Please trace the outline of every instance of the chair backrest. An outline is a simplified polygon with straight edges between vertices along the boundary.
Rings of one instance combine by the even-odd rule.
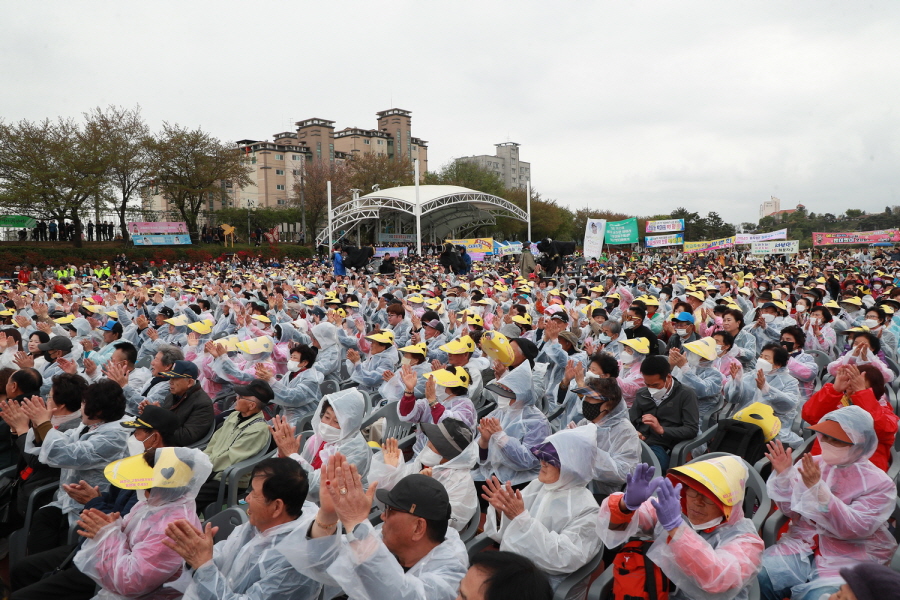
[[[217,427],[217,423],[215,419],[213,419],[209,431],[205,434],[203,438],[194,443],[189,445],[188,448],[204,449],[207,445],[211,438],[215,432]]]
[[[763,524],[771,511],[773,503],[767,492],[766,483],[754,467],[744,460],[745,465],[748,471],[748,478],[745,485],[745,493],[743,503],[744,515],[752,520],[758,532],[762,531]],[[698,457],[692,460],[688,464],[716,457],[734,455],[722,452],[713,452]]]
[[[815,350],[804,350],[805,353],[809,354],[814,357],[816,363],[820,374],[825,371],[828,365],[832,360],[830,356],[825,353],[821,351]]]
[[[338,392],[339,388],[338,383],[333,380],[324,380],[320,385],[320,389],[323,396],[326,395]]]
[[[641,461],[651,466],[655,467],[655,476],[661,476],[665,474],[662,471],[660,462],[656,455],[646,442],[642,440],[640,441],[641,447]]]
[[[662,340],[658,338],[658,348],[657,353],[660,355],[668,355],[666,343]]]
[[[224,540],[239,526],[248,522],[248,517],[246,512],[242,509],[238,507],[230,507],[214,515],[204,522],[204,530],[207,523],[219,528],[213,540],[217,543]]]

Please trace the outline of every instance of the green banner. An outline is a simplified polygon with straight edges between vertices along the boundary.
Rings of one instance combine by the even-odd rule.
[[[637,218],[632,218],[626,220],[615,222],[608,222],[606,226],[605,243],[608,245],[633,244],[638,242]]]
[[[9,215],[7,216],[0,217],[0,227],[5,228],[32,228],[36,225],[36,221],[32,217],[20,215]]]

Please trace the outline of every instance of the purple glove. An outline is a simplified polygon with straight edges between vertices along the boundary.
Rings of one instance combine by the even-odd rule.
[[[663,479],[662,477],[652,478],[655,472],[655,468],[645,463],[640,463],[636,467],[633,473],[626,476],[626,487],[623,499],[626,507],[631,511],[637,510],[646,500],[650,498]]]
[[[651,502],[656,511],[658,520],[663,527],[668,531],[672,531],[683,523],[681,500],[682,483],[674,487],[670,479],[665,479],[659,486],[657,492],[657,499],[651,500]]]

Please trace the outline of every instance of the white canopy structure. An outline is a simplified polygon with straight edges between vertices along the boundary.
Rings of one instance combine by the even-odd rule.
[[[493,195],[457,186],[435,185],[419,185],[418,190],[422,239],[435,243],[447,238],[466,238],[480,226],[496,224],[496,217],[506,217],[528,222],[527,213],[510,201]],[[382,190],[378,190],[361,197],[356,196],[351,200],[334,208],[330,219],[331,232],[327,227],[318,234],[316,244],[327,244],[330,237],[334,243],[356,230],[362,232],[375,229],[376,235],[381,232],[416,236],[416,186],[403,186]]]

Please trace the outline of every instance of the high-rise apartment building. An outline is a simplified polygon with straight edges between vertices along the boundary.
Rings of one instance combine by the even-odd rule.
[[[497,174],[507,188],[524,188],[527,182],[531,182],[530,163],[519,160],[519,152],[520,144],[513,142],[495,143],[496,151],[495,155],[479,155],[459,158],[459,160],[476,163],[481,167]]]
[[[773,214],[780,211],[780,199],[770,195],[770,200],[765,201],[761,203],[760,208],[759,218],[762,219],[762,218]]]

